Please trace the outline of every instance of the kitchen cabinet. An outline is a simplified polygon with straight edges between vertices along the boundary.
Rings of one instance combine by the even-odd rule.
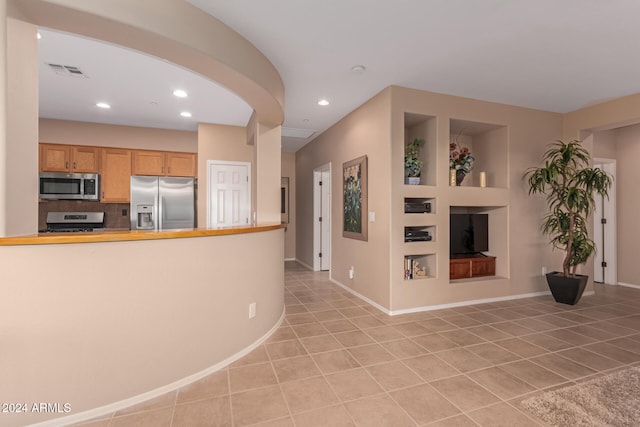
[[[186,177],[197,177],[197,157],[194,153],[166,152],[167,176]]]
[[[160,151],[134,150],[132,153],[132,175],[147,175],[156,176],[165,175],[165,153]]]
[[[128,203],[130,200],[130,180],[132,169],[132,151],[127,149],[103,148],[101,154],[102,161],[101,174],[101,202],[111,202]]]
[[[188,177],[196,177],[196,155],[192,153],[151,151],[147,150],[134,150],[132,153],[133,158],[132,165],[132,175],[165,176]]]
[[[39,147],[39,157],[40,171],[45,172],[89,173],[98,173],[100,166],[100,148],[88,146],[74,146],[58,144],[52,144],[42,143]]]

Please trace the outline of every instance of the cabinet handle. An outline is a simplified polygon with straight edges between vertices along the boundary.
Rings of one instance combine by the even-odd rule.
[[[170,171],[170,167],[168,167],[168,169],[167,173],[170,174],[171,172]]]
[[[73,165],[73,166],[74,171],[77,167],[77,164],[74,160]]]
[[[65,169],[68,169],[69,167],[69,163],[67,160],[65,163]]]

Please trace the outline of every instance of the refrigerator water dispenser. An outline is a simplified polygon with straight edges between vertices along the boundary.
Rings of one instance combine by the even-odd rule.
[[[154,229],[154,217],[153,212],[155,206],[147,204],[148,205],[137,205],[137,229]]]

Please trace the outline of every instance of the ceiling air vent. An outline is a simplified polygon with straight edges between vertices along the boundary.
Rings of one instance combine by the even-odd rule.
[[[81,70],[77,67],[73,66],[63,65],[50,63],[46,63],[56,74],[61,75],[76,77],[83,78],[88,78],[88,76]]]

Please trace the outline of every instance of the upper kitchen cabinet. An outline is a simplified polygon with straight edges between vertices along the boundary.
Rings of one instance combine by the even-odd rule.
[[[156,176],[165,175],[165,153],[159,151],[135,150],[132,153],[132,175],[147,175]]]
[[[111,148],[103,148],[101,154],[102,158],[101,177],[101,202],[128,203],[130,200],[130,180],[132,168],[132,150]]]
[[[166,152],[143,150],[134,150],[132,153],[133,157],[132,166],[132,175],[170,176],[183,177],[196,177],[196,155],[192,153],[174,152]]]
[[[73,146],[57,144],[48,144],[44,143],[40,145],[40,158],[39,156],[40,171],[47,172],[87,173],[98,173],[100,168],[100,150],[98,147],[82,146]]]
[[[172,152],[166,152],[167,176],[186,177],[197,177],[197,155],[192,153]]]

